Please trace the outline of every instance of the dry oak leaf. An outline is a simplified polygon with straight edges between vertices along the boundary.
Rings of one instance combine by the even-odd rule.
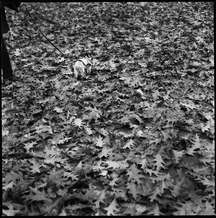
[[[136,184],[140,184],[143,182],[140,180],[142,177],[143,176],[139,175],[140,172],[137,168],[135,164],[133,164],[128,170],[127,175],[129,176],[128,180],[129,178],[129,181],[134,181],[138,183]]]
[[[105,195],[106,194],[105,190],[102,190],[100,193],[98,198],[96,202],[95,201],[96,207],[96,208],[100,208],[100,203],[104,203]]]
[[[117,212],[120,210],[116,207],[118,206],[115,198],[108,207],[104,208],[107,212],[108,217],[109,216],[112,215],[116,215],[116,211]]]
[[[127,185],[127,187],[129,191],[129,194],[130,192],[135,200],[136,198],[139,193],[137,189],[137,185],[133,182],[129,182]]]
[[[99,155],[100,158],[109,156],[112,152],[112,149],[110,148],[106,148],[108,147],[104,146],[100,154]]]
[[[104,162],[108,164],[108,168],[119,169],[126,169],[128,166],[128,164],[126,160],[124,161],[114,161],[106,160],[108,161]]]
[[[74,125],[80,128],[83,126],[83,123],[81,119],[80,118],[76,118],[73,122]]]
[[[21,210],[14,209],[14,208],[13,204],[8,204],[7,207],[8,205],[8,209],[4,209],[2,210],[3,214],[5,214],[7,216],[14,216]]]
[[[131,139],[124,145],[123,149],[127,149],[127,148],[131,149],[133,147],[134,143],[135,142]]]
[[[157,154],[155,157],[156,164],[157,170],[158,171],[163,167],[164,163],[164,162],[160,154]]]
[[[97,137],[95,143],[97,147],[103,147],[104,143],[103,139],[100,135],[98,138]]]

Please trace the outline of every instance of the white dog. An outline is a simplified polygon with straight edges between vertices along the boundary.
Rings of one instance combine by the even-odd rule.
[[[90,58],[86,57],[84,58],[82,58],[75,62],[74,67],[73,65],[74,73],[75,78],[82,77],[84,77],[86,73],[90,73],[91,71],[92,66],[92,62]]]

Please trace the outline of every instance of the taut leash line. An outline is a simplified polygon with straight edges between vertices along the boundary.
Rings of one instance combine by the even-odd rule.
[[[38,31],[41,33],[44,38],[46,38],[47,41],[56,49],[64,56],[66,55],[57,47],[46,37],[40,29],[38,26]],[[29,17],[33,19],[31,15],[27,9],[26,7],[25,9],[26,13],[30,16]]]

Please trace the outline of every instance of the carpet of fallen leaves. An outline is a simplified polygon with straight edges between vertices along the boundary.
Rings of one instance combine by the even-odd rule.
[[[22,3],[19,14],[7,9],[7,15],[11,31],[6,37],[17,81],[7,86],[2,86],[2,133],[3,215],[180,215],[214,215],[214,172],[214,68],[213,7],[212,3],[197,2],[137,3],[56,3]],[[75,80],[69,73],[69,69],[78,58],[87,54],[97,60],[91,74],[80,80]],[[46,41],[38,31],[39,28],[48,38],[66,54],[66,59]],[[26,9],[31,12],[31,17],[26,13]]]

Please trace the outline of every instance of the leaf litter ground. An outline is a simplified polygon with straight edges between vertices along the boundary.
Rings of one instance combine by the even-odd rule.
[[[6,37],[17,80],[11,85],[2,87],[2,139],[3,211],[3,215],[181,215],[214,215],[214,163],[214,92],[213,5],[209,3],[100,3],[59,3],[23,3],[18,14],[8,10],[7,16],[12,30]],[[92,73],[85,78],[77,81],[67,73],[71,66],[81,55],[89,55],[97,60]],[[38,28],[66,54],[66,60],[39,34]],[[28,17],[25,11],[26,7],[32,16]]]

